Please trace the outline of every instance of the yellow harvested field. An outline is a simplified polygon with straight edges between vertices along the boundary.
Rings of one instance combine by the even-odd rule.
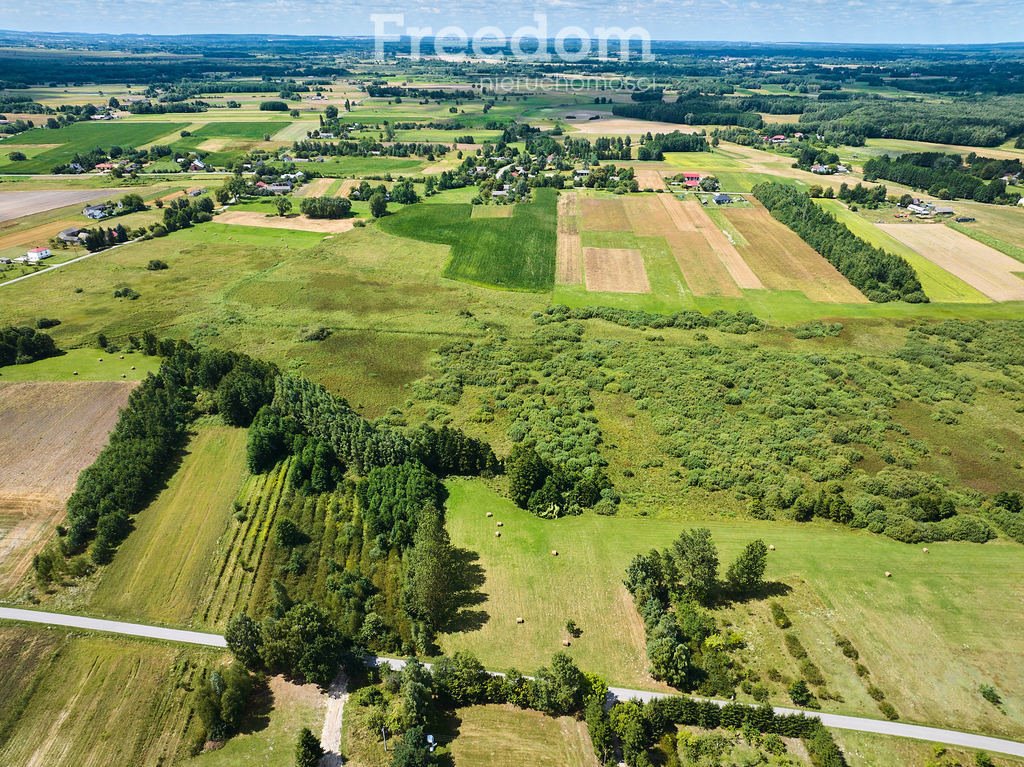
[[[512,217],[514,210],[514,205],[472,205],[471,218],[481,219],[482,218],[508,218]]]
[[[570,717],[549,717],[535,711],[526,711],[510,705],[484,705],[458,710],[459,736],[452,742],[451,751],[456,765],[502,767],[597,767],[598,763],[585,723]]]
[[[879,228],[914,250],[925,258],[966,282],[989,298],[998,301],[1013,301],[1024,300],[1024,280],[1017,275],[1024,273],[1024,263],[941,224],[879,224]]]
[[[304,216],[291,216],[287,217],[271,216],[258,212],[242,211],[229,211],[216,216],[213,220],[218,223],[248,226],[318,232],[327,234],[348,232],[353,228],[357,219],[352,218],[342,219],[311,219]]]
[[[788,228],[776,220],[760,204],[752,208],[738,208],[725,211],[726,216],[746,242],[737,247],[747,263],[759,277],[764,286],[773,290],[802,292],[812,301],[835,303],[867,303],[867,298],[855,288],[833,266]]]
[[[325,195],[335,180],[331,178],[317,178],[299,187],[293,196],[298,198],[309,197],[317,197]]]
[[[659,171],[647,168],[635,168],[634,172],[635,178],[641,190],[650,189],[665,189],[666,185],[663,177]]]
[[[744,260],[729,237],[707,216],[703,207],[695,202],[684,202],[671,195],[663,195],[659,198],[678,230],[685,232],[694,231],[701,233],[717,255],[733,280],[742,289],[763,289],[764,285]]]
[[[580,201],[584,229],[590,231],[629,231],[631,227],[622,199],[597,199],[587,198]]]
[[[581,284],[583,275],[582,262],[583,252],[579,227],[579,199],[577,194],[571,192],[560,195],[558,203],[557,250],[556,261],[556,283],[566,285]]]
[[[81,204],[98,199],[111,198],[129,190],[122,188],[114,189],[52,190],[12,191],[0,191],[0,222],[73,205]]]
[[[656,197],[628,197],[625,203],[625,209],[633,230],[638,235],[664,238],[669,247],[689,288],[695,295],[741,297],[742,292],[716,251],[702,232],[692,225],[685,225],[682,229],[670,211],[673,203],[683,205],[671,195],[660,195]]]
[[[644,120],[632,118],[610,118],[595,120],[584,119],[567,121],[575,132],[594,135],[613,136],[623,135],[638,136],[648,133],[670,133],[674,131],[689,132],[704,129],[683,124],[679,124]],[[585,112],[573,112],[579,117],[584,116]]]
[[[10,248],[23,246],[27,248],[33,246],[45,246],[49,240],[62,230],[79,225],[75,220],[67,219],[16,231],[6,231],[0,226],[0,251]]]
[[[650,286],[641,252],[635,249],[595,248],[584,248],[584,269],[586,290],[594,292],[640,293],[650,293]]]
[[[74,488],[79,472],[93,462],[107,441],[109,433],[135,384],[118,382],[33,382],[0,384],[0,454],[3,458],[3,470],[0,474],[0,594],[11,590],[29,569],[33,557],[43,546],[64,513],[64,504]]]

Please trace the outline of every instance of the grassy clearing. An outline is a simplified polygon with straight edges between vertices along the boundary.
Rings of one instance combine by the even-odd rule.
[[[665,161],[674,167],[684,170],[690,170],[708,173],[716,173],[720,171],[742,171],[748,168],[747,163],[741,158],[726,151],[719,149],[711,152],[665,152]]]
[[[140,353],[125,352],[112,355],[100,349],[90,348],[69,349],[65,354],[27,364],[0,368],[0,382],[45,381],[141,381],[145,376],[159,368],[160,360],[156,357],[148,357]]]
[[[456,712],[458,733],[450,748],[456,767],[520,767],[527,764],[533,767],[596,767],[597,762],[585,723],[569,717],[548,717],[538,712],[519,709],[511,706],[487,705],[461,709]]]
[[[101,571],[101,579],[89,603],[89,612],[114,618],[175,625],[198,624],[195,613],[206,598],[216,574],[211,565],[217,558],[222,536],[229,527],[234,502],[245,475],[245,430],[204,423],[192,439],[182,463],[164,490],[151,505],[135,517],[135,530],[118,551],[112,563]]]
[[[850,210],[842,203],[836,200],[822,200],[816,201],[851,230],[854,234],[872,245],[904,258],[914,269],[926,294],[933,302],[954,303],[987,303],[991,301],[979,291],[957,277],[938,266],[911,248],[879,229],[866,219]]]
[[[875,767],[879,765],[928,765],[940,750],[951,763],[958,763],[962,765],[974,765],[976,752],[968,749],[950,747],[944,748],[928,742],[843,730],[832,730],[833,736],[842,749],[850,767]],[[1003,767],[1021,767],[1024,763],[1024,759],[1003,755],[991,755],[996,765]]]
[[[946,222],[948,226],[976,240],[1018,260],[1024,262],[1024,247],[1020,246],[1021,233],[1024,228],[1024,210],[1014,207],[974,204],[963,208],[963,212],[975,217],[977,221],[961,224],[954,221]]]
[[[391,234],[451,245],[451,259],[445,269],[445,276],[473,283],[516,290],[550,290],[554,282],[556,239],[556,195],[552,190],[538,189],[533,202],[517,205],[511,218],[471,218],[471,205],[413,206],[381,221],[382,228]]]
[[[831,687],[849,692],[845,703],[828,703],[826,710],[879,717],[850,664],[834,646],[833,631],[850,637],[877,684],[905,719],[1019,737],[1024,731],[1024,704],[1014,692],[1024,688],[1024,671],[1015,660],[1023,650],[1024,619],[1016,606],[1024,596],[1024,571],[1017,545],[932,544],[926,556],[920,548],[825,524],[802,524],[737,520],[700,522],[712,529],[724,563],[730,561],[744,544],[759,537],[776,546],[769,560],[769,578],[788,584],[793,592],[780,598],[813,659],[825,673]],[[687,524],[677,519],[608,518],[590,515],[547,522],[518,509],[477,480],[454,480],[449,483],[448,521],[453,543],[478,553],[486,577],[481,629],[443,637],[444,650],[471,649],[490,667],[534,669],[560,648],[566,620],[573,618],[584,631],[569,650],[583,668],[603,675],[615,684],[655,688],[647,676],[642,625],[621,583],[626,564],[635,553],[668,545]],[[761,674],[774,667],[783,672],[781,635],[768,625],[767,602],[734,605],[726,615],[748,640],[747,664]],[[980,683],[991,683],[1005,693],[1004,713],[984,701],[977,692]],[[787,702],[781,686],[772,690],[775,703]],[[504,521],[501,538],[494,537],[495,521]],[[704,514],[698,502],[692,512]]]
[[[5,676],[21,673],[24,683],[19,695],[0,700],[0,721],[16,719],[0,746],[0,763],[13,765],[96,766],[114,764],[157,764],[173,762],[188,751],[195,736],[190,715],[190,689],[204,666],[222,655],[199,650],[183,650],[154,643],[97,636],[73,637],[64,630],[4,628],[2,636],[8,638],[13,630],[22,641],[52,646],[56,635],[56,649],[45,649],[32,660],[28,671],[16,664],[26,656],[17,652],[0,654]],[[41,632],[43,639],[32,638]]]

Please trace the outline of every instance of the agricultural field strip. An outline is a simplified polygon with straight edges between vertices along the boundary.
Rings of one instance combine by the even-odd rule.
[[[0,191],[0,222],[17,219],[26,216],[98,199],[108,199],[129,190],[122,188],[111,188],[111,189],[27,191]]]
[[[866,718],[832,714],[775,706],[775,713],[782,715],[801,714],[819,719],[828,727],[921,740],[1024,757],[1024,743],[959,731]],[[221,648],[226,648],[226,641],[220,635],[115,621],[102,620],[57,613],[0,607],[0,619],[61,626]],[[659,698],[673,697],[669,694],[622,688],[609,688],[610,693],[620,700],[648,701]],[[405,666],[406,660],[381,656],[371,656],[366,659],[367,665],[388,667],[398,670]],[[715,704],[725,706],[729,701],[711,699]],[[488,672],[497,676],[501,672]],[[432,664],[423,664],[429,669]]]

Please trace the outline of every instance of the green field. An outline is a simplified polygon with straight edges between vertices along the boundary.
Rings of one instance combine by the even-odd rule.
[[[155,139],[186,127],[187,123],[174,122],[140,123],[114,121],[110,122],[82,122],[54,130],[39,128],[17,135],[16,144],[58,144],[62,145],[38,154],[26,161],[10,162],[5,151],[0,157],[0,173],[49,173],[54,166],[69,162],[76,153],[87,152],[97,147],[108,149],[112,146],[133,147],[141,146]],[[5,142],[0,142],[1,150]]]
[[[818,523],[808,525],[735,519],[707,522],[727,563],[745,543],[759,537],[776,546],[769,560],[769,578],[788,584],[791,594],[780,597],[812,658],[825,673],[830,687],[845,692],[846,703],[825,703],[826,710],[881,717],[850,664],[833,644],[833,630],[853,640],[873,678],[905,720],[1020,737],[1024,732],[1024,702],[1010,693],[1024,685],[1024,669],[1014,660],[1023,652],[1024,616],[1014,605],[1024,596],[1024,567],[1017,544],[929,544],[931,553],[866,533]],[[443,636],[444,651],[472,650],[488,667],[534,669],[562,647],[567,619],[574,619],[584,632],[568,650],[584,669],[603,675],[613,684],[654,688],[646,673],[643,627],[621,580],[631,556],[654,547],[665,548],[688,523],[678,520],[584,516],[545,522],[517,508],[479,481],[449,481],[448,521],[453,543],[476,553],[487,577],[482,589],[489,597],[478,607],[487,617],[480,630]],[[765,601],[733,606],[725,615],[749,641],[744,662],[762,674],[781,663],[781,633],[773,629]],[[1004,715],[983,700],[976,691],[982,682],[1007,691]],[[772,700],[785,704],[787,696],[776,686]],[[496,520],[504,522],[500,539],[494,535]]]
[[[191,439],[186,454],[167,487],[150,506],[136,515],[134,531],[120,547],[112,563],[101,571],[100,580],[88,604],[88,612],[112,618],[171,625],[194,625],[202,622],[196,612],[206,601],[218,574],[211,566],[221,553],[233,510],[232,505],[245,475],[245,430],[204,423]]]
[[[686,170],[714,173],[721,171],[743,171],[749,168],[747,162],[741,157],[719,148],[711,152],[665,152],[665,162],[676,168],[679,168],[679,172]]]
[[[444,272],[445,276],[477,284],[516,290],[538,291],[552,288],[554,281],[556,235],[556,195],[553,190],[537,189],[533,202],[517,205],[511,218],[472,218],[470,205],[415,206],[382,220],[380,224],[385,231],[395,235],[451,245],[451,258]]]
[[[35,381],[112,381],[121,380],[138,381],[158,369],[160,362],[159,357],[149,357],[137,352],[118,353],[113,354],[97,348],[69,349],[65,354],[22,365],[7,366],[0,369],[0,382]]]

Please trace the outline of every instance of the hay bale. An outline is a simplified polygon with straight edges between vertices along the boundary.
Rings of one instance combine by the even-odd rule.
[[[130,370],[134,371],[136,370],[136,366],[131,366]]]
[[[501,537],[501,532],[499,531],[495,531],[495,537]]]
[[[769,551],[775,551],[775,546],[773,545],[769,545],[768,548]]]
[[[125,356],[123,354],[119,356],[119,359],[123,360],[124,358],[125,360]]]
[[[80,373],[76,370],[77,371],[73,371],[72,375],[74,376],[78,376],[79,374]]]
[[[122,373],[121,376],[122,379],[126,378],[126,374],[124,373]]]
[[[496,524],[497,527],[503,527],[503,522],[499,521]]]
[[[98,362],[101,363],[104,361],[103,358],[98,358]]]
[[[493,512],[487,512],[486,515],[487,518],[489,518],[493,517]]]
[[[559,554],[557,550],[552,550],[551,553],[552,556],[557,557]]]
[[[570,647],[572,642],[568,639],[564,639],[566,640],[563,640],[562,645],[565,647]]]
[[[524,624],[525,622],[524,618],[522,617],[517,617],[516,622],[518,624]]]
[[[889,571],[885,571],[885,574],[884,574],[886,578],[890,578],[892,577],[892,573]]]
[[[927,547],[923,548],[923,554],[927,554],[929,553],[929,549]]]

